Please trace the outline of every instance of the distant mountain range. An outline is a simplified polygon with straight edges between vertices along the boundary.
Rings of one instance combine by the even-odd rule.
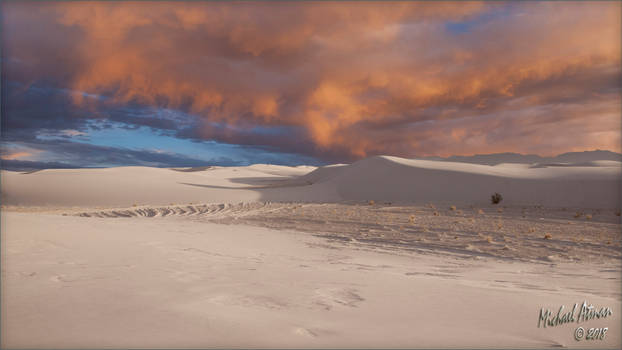
[[[622,161],[622,154],[609,151],[599,150],[594,151],[572,152],[565,153],[552,157],[544,157],[533,154],[529,154],[525,155],[517,153],[509,153],[481,154],[470,156],[452,156],[444,158],[440,157],[421,157],[415,159],[420,159],[446,161],[492,165],[503,163],[525,163],[529,164],[536,163],[577,163],[604,160]]]

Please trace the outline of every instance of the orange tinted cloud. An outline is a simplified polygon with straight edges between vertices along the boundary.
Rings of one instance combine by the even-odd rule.
[[[34,154],[30,152],[19,151],[15,152],[12,152],[5,154],[0,155],[0,158],[4,160],[9,160],[22,159],[27,158],[33,155]]]
[[[75,35],[72,42],[65,43],[73,64],[57,68],[68,72],[62,77],[71,90],[106,96],[106,105],[138,104],[178,109],[201,116],[204,122],[199,135],[229,142],[247,142],[248,131],[257,126],[291,126],[303,129],[315,155],[336,152],[352,159],[382,152],[404,156],[466,154],[511,151],[547,154],[597,148],[620,151],[620,3],[559,3],[400,2],[394,3],[257,2],[225,3],[67,2],[36,6],[39,13]],[[73,103],[82,106],[95,102],[81,94],[74,94]],[[213,122],[233,126],[225,131],[214,130]],[[450,30],[448,23],[463,23],[463,30]],[[21,11],[27,6],[8,4],[8,10]]]

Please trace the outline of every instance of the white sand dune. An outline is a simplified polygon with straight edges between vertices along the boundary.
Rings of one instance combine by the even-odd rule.
[[[134,204],[159,204],[200,202],[223,203],[260,200],[260,193],[251,189],[268,185],[265,180],[277,181],[308,173],[309,169],[305,168],[264,165],[255,165],[247,167],[217,167],[195,171],[185,171],[178,169],[139,167],[124,167],[97,169],[55,169],[43,170],[31,173],[24,173],[5,171],[1,172],[3,203],[8,205],[35,206],[130,206]]]
[[[621,298],[620,162],[581,160],[577,163],[557,162],[485,165],[381,156],[354,162],[317,168],[264,165],[170,169],[141,167],[97,169],[45,170],[28,173],[2,171],[1,247],[2,265],[1,347],[8,348],[302,347],[306,348],[461,347],[526,348],[562,347],[621,348]],[[546,328],[537,328],[540,308],[557,309],[584,302],[613,309],[612,317]],[[608,327],[607,337],[598,341],[575,341],[573,334],[577,327]],[[502,205],[489,204],[492,192],[503,193]]]
[[[302,177],[334,189],[341,199],[358,200],[377,200],[420,203],[430,201],[482,203],[489,201],[490,195],[495,192],[502,193],[505,205],[534,205],[600,208],[619,207],[621,190],[621,163],[613,161],[593,162],[589,164],[570,164],[546,166],[542,165],[514,164],[501,164],[494,166],[474,164],[420,160],[411,160],[395,157],[382,156],[367,159],[342,167],[322,168]]]
[[[137,167],[127,167],[100,169],[45,170],[30,173],[2,171],[2,185],[3,203],[8,205],[47,206],[130,206],[134,204],[164,205],[172,203],[230,203],[246,201],[299,201],[326,202],[372,200],[411,203],[423,203],[433,201],[481,204],[488,202],[491,194],[495,192],[502,193],[506,205],[540,205],[560,207],[619,208],[621,197],[621,163],[614,161],[550,164],[500,164],[495,166],[441,161],[403,159],[397,157],[379,156],[362,160],[349,165],[335,165],[318,168],[265,165],[254,165],[246,167],[215,168],[192,170]]]

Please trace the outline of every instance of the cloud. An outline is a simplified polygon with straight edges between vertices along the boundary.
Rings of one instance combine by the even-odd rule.
[[[26,139],[45,129],[83,131],[90,119],[122,122],[131,127],[144,126],[179,137],[261,147],[313,156],[325,160],[351,160],[375,154],[414,156],[486,153],[511,151],[546,154],[597,148],[620,151],[620,3],[530,2],[489,3],[463,2],[332,3],[328,2],[155,3],[109,2],[20,3],[4,2],[3,49],[7,56],[6,81],[13,82],[5,99],[7,120],[3,120],[4,138]],[[157,115],[161,110],[175,111],[169,115]]]
[[[43,169],[68,169],[79,168],[81,167],[59,162],[47,162],[35,161],[13,160],[8,160],[2,159],[0,162],[0,166],[3,170],[16,171],[31,171]]]
[[[11,152],[13,153],[4,154],[0,155],[0,158],[3,160],[12,160],[29,157],[32,156],[32,153],[28,152]]]
[[[240,165],[240,162],[226,157],[215,157],[207,160],[194,158],[173,152],[163,152],[157,149],[134,149],[123,147],[116,147],[96,145],[63,139],[48,139],[46,140],[33,140],[26,142],[14,143],[4,147],[1,158],[3,168],[8,169],[15,166],[21,169],[30,164],[29,168],[36,168],[40,165],[45,166],[48,162],[53,168],[64,167],[73,168],[77,167],[108,166],[119,166],[136,165],[158,167],[190,167],[211,165],[228,166]],[[11,152],[10,149],[21,150],[26,149],[32,152],[21,151]],[[37,155],[28,159],[22,159],[33,155]]]
[[[65,136],[71,137],[82,136],[86,136],[87,134],[87,133],[76,130],[71,129],[67,129],[65,130],[61,130],[61,133]]]
[[[31,160],[43,151],[36,148],[29,147],[21,145],[8,145],[8,148],[5,144],[4,147],[0,148],[0,160],[7,161],[20,160],[18,161]]]

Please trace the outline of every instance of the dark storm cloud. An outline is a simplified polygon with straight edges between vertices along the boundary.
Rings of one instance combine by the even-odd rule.
[[[350,160],[374,154],[386,153],[404,156],[465,154],[513,151],[544,154],[587,149],[620,149],[620,3],[531,2],[525,3],[430,2],[366,3],[212,2],[164,3],[100,2],[26,3],[4,2],[3,7],[3,81],[9,92],[4,95],[3,138],[10,140],[34,138],[42,130],[85,130],[89,120],[104,120],[124,124],[127,128],[148,127],[157,133],[195,140],[209,140],[313,156],[326,160]]]

